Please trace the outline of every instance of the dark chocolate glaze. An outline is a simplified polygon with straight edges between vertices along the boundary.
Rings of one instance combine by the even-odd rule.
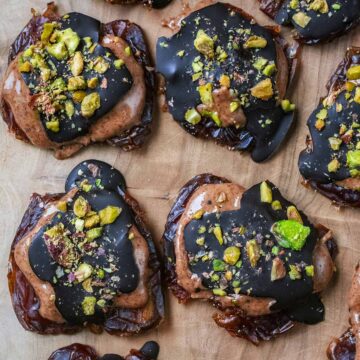
[[[247,121],[245,128],[238,129],[234,126],[223,128],[216,126],[211,119],[204,118],[195,126],[185,120],[185,114],[188,109],[195,107],[201,103],[196,83],[192,82],[192,61],[200,54],[193,45],[197,31],[201,29],[205,31],[211,36],[218,35],[219,43],[225,46],[228,42],[229,32],[238,29],[251,29],[253,33],[266,39],[268,44],[265,48],[257,50],[256,55],[277,62],[276,45],[279,41],[271,30],[258,25],[240,10],[228,4],[216,3],[192,13],[182,21],[183,25],[177,34],[169,38],[159,38],[157,44],[157,71],[164,76],[166,84],[166,98],[170,113],[179,124],[192,135],[205,138],[213,138],[220,144],[225,145],[234,150],[251,150],[253,161],[260,162],[266,160],[275,152],[286,137],[294,121],[294,112],[286,113],[276,104],[275,98],[266,101],[250,96],[250,102],[248,107],[243,108]],[[251,62],[252,58],[251,51],[245,50],[225,49],[229,57],[224,62],[214,65],[214,70],[208,73],[205,78],[214,78],[214,83],[218,85],[220,76],[225,72],[231,74],[236,73],[243,74],[250,71],[249,80],[242,83],[234,80],[231,81],[231,88],[238,90],[239,94],[245,94],[258,82],[264,79],[263,75],[259,78]],[[178,51],[185,50],[186,55],[182,57],[177,56]],[[267,118],[273,122],[265,127],[262,125]],[[224,22],[228,25],[224,31]],[[275,80],[273,75],[272,80],[274,86]]]
[[[299,321],[311,324],[316,323],[322,320],[324,315],[324,309],[319,297],[308,292],[305,297],[293,307],[288,304],[287,310],[281,310],[268,315],[251,317],[245,316],[237,307],[224,308],[221,303],[211,300],[209,301],[222,312],[212,315],[218,326],[225,328],[231,335],[247,339],[256,345],[261,341],[266,341],[288,331],[295,326],[295,322]],[[175,266],[176,262],[174,243],[179,221],[192,194],[203,185],[208,184],[229,183],[227,179],[218,177],[210,174],[203,174],[195,177],[182,187],[176,200],[168,216],[163,237],[165,257],[165,276],[168,287],[178,299],[180,302],[185,303],[190,300],[191,294],[189,293],[177,283],[177,275]],[[332,238],[325,243],[333,260],[337,254],[337,246]],[[317,225],[315,231],[311,224],[312,230],[312,234],[318,234],[319,239],[329,231],[321,225]],[[303,219],[308,222],[306,216],[302,214]]]
[[[279,200],[283,207],[283,210],[273,210],[271,204],[260,202],[260,183],[245,191],[241,199],[241,205],[239,210],[228,211],[217,213],[206,214],[199,220],[192,220],[184,230],[185,247],[188,253],[195,254],[204,248],[196,244],[196,240],[199,236],[198,230],[200,226],[210,227],[209,225],[219,224],[227,241],[226,245],[221,245],[212,233],[207,232],[203,234],[206,243],[216,259],[222,259],[226,247],[241,243],[241,255],[242,265],[238,270],[238,275],[233,275],[233,280],[240,280],[240,293],[257,297],[267,297],[277,299],[274,309],[285,309],[313,293],[313,282],[311,277],[303,276],[301,280],[291,280],[289,276],[276,281],[271,281],[272,258],[266,260],[265,256],[261,257],[253,269],[248,259],[245,248],[246,241],[256,238],[261,249],[266,254],[271,252],[271,248],[266,244],[266,240],[272,241],[274,245],[278,243],[270,230],[272,225],[279,220],[287,219],[286,208],[292,204],[283,198],[277,188],[269,182],[273,192],[273,200]],[[313,262],[312,256],[318,237],[317,231],[302,212],[303,224],[311,228],[311,232],[300,252],[284,248],[284,253],[278,256],[285,264],[298,264],[303,262],[310,266]],[[200,261],[189,265],[191,272],[198,274],[204,286],[210,289],[214,288],[214,283],[209,279],[204,278],[202,274],[212,272],[212,261]],[[245,235],[236,234],[231,230],[238,227],[243,226],[247,229]],[[230,289],[225,290],[230,294],[234,293],[230,284]]]
[[[99,85],[96,89],[86,89],[87,94],[91,93],[95,91],[100,95],[101,106],[92,117],[86,118],[81,115],[81,105],[75,103],[75,112],[71,119],[64,114],[61,118],[60,132],[54,132],[47,129],[45,125],[47,118],[45,114],[40,113],[40,119],[43,124],[48,137],[52,141],[61,143],[72,140],[87,133],[91,125],[111,110],[131,88],[133,83],[132,77],[126,66],[116,69],[113,63],[117,58],[109,49],[98,45],[92,54],[86,55],[93,61],[99,56],[106,58],[110,66],[106,73],[101,75],[93,70],[89,70],[85,67],[82,76],[87,80],[95,76],[99,79],[99,84],[101,84],[102,79],[107,78],[107,87],[102,89]],[[81,40],[77,50],[83,52],[86,47],[83,37],[89,37],[92,39],[92,43],[99,43],[100,37],[100,29],[101,23],[97,20],[91,17],[79,13],[73,12],[62,18],[57,22],[61,25],[61,31],[70,28],[80,36]],[[53,62],[57,70],[57,77],[72,77],[66,62],[58,60],[50,55],[48,59]],[[31,84],[37,86],[41,80],[35,71],[30,73],[22,73],[23,79],[27,85]],[[29,87],[30,93],[34,95],[34,87]]]
[[[112,204],[122,207],[122,213],[113,224],[105,226],[105,233],[117,240],[108,244],[103,242],[103,236],[100,240],[109,251],[115,250],[118,257],[122,259],[118,272],[121,280],[117,285],[115,291],[128,292],[133,291],[138,282],[139,273],[133,257],[131,242],[127,238],[128,224],[135,225],[148,244],[150,254],[149,263],[150,277],[146,286],[148,290],[152,309],[150,314],[148,308],[131,309],[110,307],[106,313],[101,313],[98,308],[94,317],[82,318],[81,312],[77,314],[73,311],[77,306],[83,290],[77,286],[66,289],[60,282],[52,285],[60,299],[55,303],[68,322],[61,324],[54,323],[41,317],[39,313],[39,301],[32,287],[18,267],[14,259],[14,249],[16,245],[37,223],[42,215],[46,206],[61,198],[63,194],[41,196],[34,193],[29,207],[24,216],[12,246],[9,260],[11,264],[8,275],[10,292],[16,314],[21,324],[28,330],[44,334],[71,333],[81,330],[80,324],[86,320],[91,330],[98,333],[103,329],[112,334],[134,334],[153,327],[159,323],[164,315],[164,306],[160,283],[160,266],[152,239],[141,217],[142,213],[136,201],[130,197],[126,190],[125,181],[122,175],[108,164],[95,160],[90,160],[80,163],[69,175],[65,187],[67,192],[86,178],[93,185],[97,179],[102,179],[101,184],[105,189],[96,189],[88,193],[82,193],[95,209]],[[48,250],[39,236],[44,229],[41,230],[29,249],[29,258],[34,271],[41,278],[52,281],[52,275],[56,269],[54,262],[50,257]],[[100,264],[105,260],[100,258],[86,259],[86,261]],[[65,297],[67,301],[60,301]],[[134,279],[130,276],[125,275],[134,275]]]
[[[93,210],[97,212],[109,205],[116,206],[123,210],[114,223],[105,226],[102,236],[96,240],[100,248],[104,250],[105,254],[94,256],[84,255],[80,261],[89,264],[94,268],[98,266],[102,268],[109,268],[108,256],[113,256],[115,260],[111,263],[119,270],[105,274],[104,281],[110,284],[109,288],[117,294],[129,293],[135,290],[139,281],[139,272],[133,254],[132,242],[128,238],[129,231],[134,222],[131,210],[123,198],[124,194],[122,187],[125,185],[123,177],[118,171],[107,164],[99,161],[91,161],[82,163],[73,169],[66,183],[66,193],[71,188],[80,184],[81,180],[87,180],[94,185],[90,192],[79,191],[74,198],[74,202],[80,196],[86,199]],[[97,306],[95,315],[90,317],[83,314],[81,303],[85,296],[89,295],[84,289],[81,283],[68,286],[68,280],[66,274],[54,283],[53,279],[59,266],[50,255],[44,240],[44,231],[59,223],[63,223],[73,234],[77,231],[71,221],[74,217],[73,211],[69,210],[65,213],[58,212],[50,223],[43,227],[34,237],[29,248],[29,258],[33,271],[40,279],[52,283],[56,296],[56,306],[64,318],[71,324],[81,324],[88,320],[94,323],[101,323],[104,319],[103,310]],[[94,286],[94,291],[91,295],[98,298],[101,287]],[[98,167],[96,177],[89,169],[89,163],[93,167]],[[97,179],[101,179],[101,189],[94,184]],[[119,277],[119,281],[114,282],[110,281],[114,276]]]
[[[143,67],[145,75],[146,95],[145,105],[141,119],[141,123],[133,126],[107,141],[111,145],[119,147],[125,151],[129,151],[140,147],[144,143],[146,138],[150,133],[150,128],[152,123],[153,111],[155,79],[154,72],[150,69],[152,65],[149,52],[143,32],[139,26],[126,20],[116,20],[105,24],[100,24],[100,29],[98,36],[103,37],[107,35],[112,35],[120,37],[128,43],[137,62]],[[43,29],[43,23],[51,21],[58,21],[62,18],[57,14],[54,2],[48,3],[46,11],[41,15],[34,15],[17,37],[10,48],[8,62],[9,63],[20,53],[39,40]],[[26,135],[19,127],[9,105],[1,97],[0,102],[0,110],[9,129],[17,138],[26,142],[30,142]]]
[[[356,340],[350,328],[338,339],[334,339],[330,344],[327,350],[327,355],[328,359],[333,360],[355,360],[356,352]]]
[[[156,360],[158,356],[159,350],[159,345],[153,341],[149,341],[144,344],[140,350],[131,349],[129,354],[125,358],[119,355],[115,354],[106,354],[101,357],[99,357],[95,350],[91,347],[83,344],[75,343],[65,347],[59,349],[53,352],[50,356],[48,360],[113,360]]]
[[[344,141],[336,153],[337,157],[342,165],[337,172],[329,172],[327,167],[334,153],[330,148],[328,138],[333,136],[339,132],[340,125],[345,124],[349,129],[354,121],[359,122],[360,110],[360,105],[354,101],[350,102],[345,99],[346,90],[342,90],[336,97],[336,101],[328,110],[328,115],[325,126],[320,132],[315,128],[316,116],[323,107],[321,99],[318,106],[309,117],[307,124],[310,132],[311,140],[307,140],[307,148],[300,153],[298,164],[300,173],[309,185],[333,201],[339,204],[360,207],[360,192],[355,190],[347,189],[335,183],[351,177],[348,167],[345,166],[346,160],[347,145]],[[352,65],[360,64],[360,48],[348,48],[344,61],[339,66],[330,80],[327,86],[329,93],[335,92],[343,86],[346,81],[346,71]],[[336,112],[336,104],[341,104],[344,109],[340,112]],[[353,141],[358,141],[354,135]],[[354,96],[354,90],[351,94]]]
[[[306,15],[311,18],[309,24],[304,28],[295,23],[291,17],[297,12],[289,7],[290,0],[260,0],[262,10],[270,16],[277,22],[282,25],[291,25],[297,30],[297,38],[303,42],[310,45],[325,41],[329,41],[354,27],[360,23],[360,0],[344,0],[340,2],[336,0],[326,0],[329,7],[329,13],[322,14],[313,10],[305,11]],[[338,3],[342,7],[338,10],[334,10],[331,6]],[[309,4],[300,4],[300,9],[303,10]]]

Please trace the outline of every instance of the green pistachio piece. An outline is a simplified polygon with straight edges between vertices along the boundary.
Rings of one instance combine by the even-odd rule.
[[[86,237],[87,241],[91,242],[92,241],[101,236],[103,232],[103,228],[101,227],[96,227],[91,229],[86,232]]]
[[[131,56],[132,52],[130,47],[129,46],[125,48],[125,53],[127,56]]]
[[[196,244],[199,246],[203,246],[205,243],[205,239],[204,237],[200,237],[196,239]]]
[[[75,103],[81,103],[87,94],[86,92],[82,90],[77,90],[79,91],[74,91],[72,94],[72,98]]]
[[[359,105],[360,103],[360,87],[356,87],[354,98],[354,102],[358,103]]]
[[[82,302],[82,308],[83,312],[86,316],[90,316],[95,314],[95,306],[97,301],[95,297],[91,296],[85,296]]]
[[[65,213],[67,210],[67,202],[65,201],[59,201],[57,205],[57,209],[60,211]]]
[[[284,112],[289,112],[294,111],[296,107],[294,103],[293,105],[288,99],[285,99],[281,101],[281,106]]]
[[[198,124],[201,120],[201,116],[197,111],[195,108],[194,108],[187,110],[187,112],[185,114],[185,120],[194,125]]]
[[[218,259],[214,259],[212,264],[213,266],[213,270],[216,271],[224,271],[226,269],[226,265],[223,261]]]
[[[197,211],[193,214],[192,219],[198,220],[201,219],[204,213],[204,210],[201,209]]]
[[[354,168],[360,167],[360,150],[351,150],[346,153],[347,158],[347,165],[348,167],[353,169]]]
[[[100,223],[100,219],[99,215],[95,214],[90,216],[85,219],[85,223],[84,224],[85,228],[91,228],[99,224]]]
[[[68,50],[70,55],[74,54],[80,42],[80,39],[77,33],[72,30],[71,28],[68,28],[60,32],[59,38],[61,42],[64,42]]]
[[[235,246],[231,246],[227,248],[226,248],[224,252],[223,258],[226,263],[230,265],[235,265],[239,259],[241,254],[241,252],[239,248]]]
[[[103,299],[99,299],[101,300],[98,300],[96,304],[101,308],[105,307],[106,305],[106,301]]]
[[[101,227],[102,226],[109,224],[112,224],[118,217],[121,214],[122,210],[121,208],[114,206],[107,206],[107,207],[99,211],[100,223]]]
[[[230,112],[232,113],[236,111],[240,106],[240,103],[238,101],[234,101],[230,103]]]
[[[75,108],[73,102],[71,100],[67,100],[65,103],[65,112],[67,116],[71,119],[74,114],[75,110]]]
[[[114,67],[117,69],[121,69],[121,67],[125,64],[124,60],[120,59],[116,59],[114,62]]]
[[[80,196],[75,200],[73,207],[74,214],[78,217],[81,218],[85,217],[85,216],[90,210],[90,206],[88,202],[84,197]]]
[[[18,68],[20,72],[27,73],[31,71],[32,70],[32,66],[30,62],[29,61],[25,61],[27,62],[19,63]]]
[[[201,102],[206,105],[210,105],[213,103],[213,99],[212,94],[213,87],[211,83],[207,83],[207,84],[198,86],[198,91],[200,95],[201,101]]]
[[[261,202],[270,203],[272,203],[272,190],[271,188],[266,181],[265,181],[261,183],[260,188],[260,194]]]
[[[290,205],[292,206],[287,207],[287,216],[289,220],[294,220],[300,223],[301,224],[303,224],[302,218],[299,212],[295,206],[294,205]]]
[[[224,244],[223,243],[223,236],[221,227],[218,225],[216,225],[213,230],[213,232],[220,245]]]
[[[259,98],[263,100],[268,100],[274,95],[272,83],[270,77],[266,79],[261,81],[249,90],[251,90],[251,95],[254,97]]]
[[[66,46],[64,42],[57,42],[59,43],[52,44],[47,46],[46,49],[49,54],[54,57],[58,60],[63,60],[67,58],[68,56],[68,52]]]
[[[257,69],[259,71],[263,70],[263,69],[268,62],[268,60],[264,58],[260,57],[258,58],[257,58],[253,65],[253,67]]]
[[[276,65],[274,64],[270,64],[266,66],[263,71],[263,74],[267,76],[271,76],[277,69],[276,70]]]
[[[306,275],[310,277],[313,277],[314,275],[314,266],[312,265],[307,266],[305,267]]]
[[[81,263],[83,264],[80,264],[74,274],[77,281],[82,282],[87,279],[91,276],[93,271],[93,267],[89,264],[85,263]]]
[[[202,30],[200,29],[197,33],[196,38],[194,41],[194,45],[197,51],[198,51],[202,54],[210,58],[214,58],[214,40],[209,36]]]
[[[55,24],[53,23],[45,23],[43,29],[42,33],[41,34],[41,41],[44,42],[48,42],[52,34],[55,27]]]
[[[334,159],[329,162],[327,168],[328,166],[328,172],[337,172],[339,169],[341,165],[338,159],[334,158],[336,159]]]
[[[297,12],[292,18],[294,22],[294,23],[303,28],[304,28],[308,25],[311,20],[311,17],[307,16],[304,12]]]
[[[356,80],[360,79],[360,65],[354,65],[356,66],[351,66],[347,71],[347,78],[350,80]],[[355,88],[355,83],[354,86]]]
[[[59,120],[53,117],[51,120],[46,122],[45,124],[47,129],[55,133],[59,132],[60,131],[60,127]]]
[[[290,279],[293,280],[300,280],[302,276],[297,266],[292,264],[288,266],[290,267],[289,275]]]
[[[100,108],[100,95],[96,92],[89,94],[85,96],[81,103],[81,112],[82,116],[89,118],[89,117],[93,116],[96,110]]]
[[[331,148],[332,150],[337,151],[339,150],[342,143],[342,140],[340,138],[334,137],[330,137],[328,140]]]
[[[78,217],[75,221],[75,227],[76,231],[81,232],[83,231],[84,227],[84,220],[79,218]]]
[[[271,229],[271,231],[275,236],[278,242],[282,247],[286,248],[290,248],[298,251],[302,249],[306,242],[307,237],[309,236],[311,231],[310,227],[303,225],[297,221],[293,220],[281,220],[274,223]]]
[[[214,289],[212,290],[214,295],[219,296],[225,296],[227,295],[225,291],[221,289]]]
[[[244,48],[265,48],[267,45],[267,40],[264,38],[259,36],[253,35],[248,38],[244,45]]]
[[[276,200],[272,202],[271,205],[272,209],[276,211],[279,210],[283,209],[282,208],[282,206],[279,200]]]
[[[322,13],[322,14],[327,13],[329,12],[329,8],[326,0],[313,0],[313,2],[309,5],[309,9],[312,10]]]
[[[94,77],[88,80],[87,81],[87,86],[91,89],[93,89],[97,87],[99,82],[97,77]]]
[[[86,89],[87,85],[85,80],[83,76],[73,76],[75,77],[70,77],[68,80],[68,90],[70,91],[81,90]]]
[[[43,233],[45,234],[50,238],[55,238],[63,235],[65,228],[63,223],[59,223],[50,228],[46,231]]]
[[[94,64],[94,69],[97,73],[102,74],[103,74],[109,69],[110,65],[103,57],[99,56],[98,56],[95,61]]]
[[[82,54],[80,51],[76,51],[73,58],[72,59],[70,65],[70,69],[72,73],[74,76],[78,76],[82,73],[84,66],[84,62]]]
[[[260,248],[258,244],[255,239],[253,239],[246,242],[246,247],[247,255],[249,259],[250,263],[253,268],[257,266],[256,265],[258,261],[260,258]]]

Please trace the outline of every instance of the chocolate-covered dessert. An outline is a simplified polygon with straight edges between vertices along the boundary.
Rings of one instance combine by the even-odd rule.
[[[158,356],[159,352],[159,346],[155,341],[146,342],[140,350],[131,349],[129,354],[125,357],[115,354],[106,354],[100,357],[92,347],[86,345],[75,343],[57,350],[51,354],[48,360],[113,360],[156,360]]]
[[[261,9],[278,23],[282,25],[288,25],[294,27],[296,34],[296,38],[302,42],[310,45],[331,40],[336,37],[341,35],[360,23],[360,0],[344,0],[340,1],[334,0],[259,0]]]
[[[25,329],[42,334],[71,333],[78,331],[85,326],[94,332],[100,332],[104,329],[111,334],[122,335],[131,335],[156,326],[162,319],[164,312],[160,280],[160,267],[151,236],[142,219],[143,214],[135,200],[128,194],[123,176],[108,164],[93,159],[81,163],[72,170],[67,179],[64,194],[32,195],[31,202],[19,227],[11,248],[8,275],[10,293],[14,309],[19,321]]]
[[[148,52],[141,29],[137,25],[125,20],[117,20],[104,25],[94,18],[78,13],[71,13],[61,16],[57,14],[54,4],[50,3],[46,11],[41,15],[35,14],[18,36],[10,48],[9,65],[4,75],[0,90],[0,106],[3,117],[10,131],[19,139],[38,147],[54,150],[57,158],[61,159],[69,157],[84,147],[95,142],[105,142],[129,150],[140,146],[149,132],[152,119],[154,75],[149,69],[150,63]]]
[[[294,120],[295,105],[285,98],[293,68],[296,49],[288,47],[279,35],[278,28],[263,27],[257,24],[253,18],[240,9],[228,4],[217,3],[193,12],[182,20],[179,31],[170,38],[162,37],[157,41],[157,71],[164,77],[166,102],[169,111],[175,120],[188,132],[197,137],[210,138],[232,150],[250,150],[253,160],[258,162],[266,160],[276,151],[288,135]]]
[[[152,8],[159,9],[164,7],[168,5],[172,0],[104,0],[112,4],[143,4]]]
[[[330,360],[358,360],[360,357],[360,286],[360,268],[358,265],[354,274],[350,290],[348,300],[350,315],[350,327],[340,338],[332,340],[327,350],[327,355]]]
[[[302,212],[293,204],[284,199],[277,188],[269,182],[265,181],[246,190],[242,186],[210,174],[202,174],[192,179],[182,188],[168,217],[163,238],[165,246],[166,278],[168,286],[180,302],[184,303],[192,299],[206,299],[219,310],[213,317],[216,323],[227,330],[231,335],[244,338],[256,344],[263,340],[268,340],[291,329],[297,322],[312,324],[322,321],[324,317],[324,307],[319,296],[320,292],[326,288],[335,270],[334,259],[337,252],[337,247],[330,230],[321,225],[314,226]]]
[[[311,115],[307,123],[311,137],[306,140],[307,148],[300,154],[299,161],[300,172],[307,184],[339,205],[344,205],[356,207],[360,207],[360,82],[360,48],[353,47],[347,50],[345,58],[338,67],[327,85],[328,93]]]

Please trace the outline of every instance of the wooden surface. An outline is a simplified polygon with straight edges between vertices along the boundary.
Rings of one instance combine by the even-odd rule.
[[[195,139],[186,133],[166,114],[156,114],[152,135],[143,150],[125,153],[109,146],[92,146],[71,159],[64,161],[57,161],[50,152],[37,149],[16,140],[8,134],[5,124],[0,120],[0,349],[0,359],[5,360],[46,360],[53,350],[76,341],[94,345],[100,353],[109,352],[126,353],[129,348],[141,346],[144,341],[151,339],[158,341],[161,347],[160,360],[221,359],[325,359],[325,349],[332,336],[340,335],[347,327],[348,318],[346,297],[352,273],[360,253],[359,211],[350,209],[339,210],[323,197],[302,187],[297,166],[298,154],[303,147],[307,130],[305,124],[308,116],[317,103],[320,96],[325,94],[325,84],[349,45],[360,45],[360,27],[351,33],[329,44],[304,49],[299,77],[293,99],[297,104],[299,111],[297,127],[279,153],[265,164],[256,164],[251,161],[249,155],[231,152],[212,143]],[[129,338],[120,338],[108,335],[94,335],[86,331],[73,336],[42,336],[24,331],[18,322],[11,306],[6,277],[8,252],[14,235],[32,192],[58,192],[63,190],[65,177],[78,162],[91,158],[96,158],[112,164],[124,174],[131,192],[146,211],[149,226],[159,246],[167,214],[180,187],[194,175],[204,172],[209,172],[226,177],[247,187],[266,178],[277,184],[284,195],[307,213],[314,222],[318,221],[334,230],[340,249],[337,279],[324,295],[326,310],[326,320],[315,326],[299,325],[288,334],[258,347],[239,339],[230,337],[226,332],[215,325],[211,317],[213,310],[208,304],[199,302],[185,306],[177,304],[173,297],[166,293],[167,300],[166,319],[159,328],[137,337]],[[111,6],[100,0],[62,0],[58,2],[60,12],[77,11],[96,17],[105,22],[120,18],[127,18],[140,24],[146,32],[153,53],[156,38],[169,32],[160,26],[160,21],[180,11],[181,1],[177,0],[163,11],[146,11],[140,6],[133,7]],[[43,9],[46,1],[30,0],[0,0],[0,66],[2,74],[6,67],[8,47],[30,16],[30,8]],[[261,24],[272,23],[258,9],[256,0],[233,0],[234,4],[252,13]]]

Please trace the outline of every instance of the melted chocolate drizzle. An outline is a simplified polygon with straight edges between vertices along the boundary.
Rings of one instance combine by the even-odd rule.
[[[48,360],[75,360],[79,359],[84,360],[156,360],[158,356],[159,352],[159,345],[153,341],[149,341],[144,344],[140,350],[136,350],[134,349],[130,350],[130,354],[125,357],[115,354],[106,354],[101,357],[98,356],[95,350],[91,347],[86,345],[75,343],[57,350],[51,354]]]
[[[272,184],[268,182],[272,189],[274,200],[279,200],[282,205],[283,209],[274,211],[269,203],[260,202],[260,183],[244,192],[241,201],[241,207],[237,210],[206,214],[199,220],[192,220],[184,230],[185,247],[188,253],[195,254],[204,248],[196,244],[196,239],[201,236],[205,236],[205,243],[213,253],[215,259],[222,259],[226,248],[241,243],[241,257],[242,265],[237,269],[237,273],[233,276],[233,280],[240,280],[240,293],[257,297],[267,297],[276,299],[277,303],[273,306],[272,310],[286,309],[294,307],[294,312],[293,316],[306,322],[309,314],[305,312],[299,316],[298,306],[294,304],[300,304],[309,311],[311,305],[306,302],[301,304],[302,300],[307,299],[313,292],[313,278],[306,276],[303,272],[301,280],[291,280],[288,275],[282,279],[271,281],[272,258],[277,256],[268,257],[261,256],[254,269],[251,265],[246,252],[245,245],[247,241],[255,238],[263,252],[270,255],[272,246],[278,243],[270,230],[272,225],[279,220],[287,219],[286,208],[293,205],[282,197],[278,189]],[[296,264],[305,263],[312,266],[313,261],[312,257],[314,248],[318,239],[318,232],[303,213],[301,213],[304,224],[312,229],[303,248],[299,251],[284,249],[279,246],[281,250],[278,256],[284,263],[287,270],[289,264]],[[196,273],[202,280],[203,285],[207,288],[212,289],[216,287],[211,280],[203,275],[212,271],[212,261],[199,261],[194,264],[190,261],[189,265],[191,272]],[[213,233],[205,232],[203,235],[199,235],[198,230],[201,225],[206,228],[215,224],[219,224],[227,241],[226,245],[220,245]],[[243,225],[247,231],[241,236],[238,231],[234,232],[233,229],[237,229]],[[230,294],[234,294],[233,287],[229,286],[225,291]],[[320,301],[319,311],[323,314],[323,306]],[[270,247],[268,241],[272,242]]]
[[[90,160],[83,162],[74,168],[67,179],[65,188],[67,192],[72,188],[79,185],[85,179],[94,187],[88,192],[79,190],[75,197],[74,201],[80,196],[84,197],[89,203],[94,211],[98,211],[110,205],[123,209],[120,215],[111,225],[105,225],[102,236],[96,240],[98,247],[102,252],[98,251],[96,255],[84,255],[80,261],[96,267],[109,268],[109,255],[114,258],[113,264],[117,270],[106,274],[104,280],[108,287],[117,294],[130,293],[136,289],[139,281],[139,271],[134,258],[132,244],[128,237],[131,226],[135,225],[132,212],[124,199],[125,181],[122,175],[115,169],[101,161]],[[43,238],[44,231],[61,222],[73,233],[77,232],[71,221],[74,217],[72,209],[64,213],[58,212],[49,224],[45,225],[34,237],[29,249],[29,258],[33,271],[41,280],[51,282],[56,295],[56,306],[64,318],[71,324],[81,324],[88,320],[94,323],[100,323],[104,321],[104,313],[102,308],[96,305],[93,317],[84,315],[81,304],[85,296],[97,296],[102,291],[100,287],[93,286],[94,292],[90,294],[86,292],[81,283],[69,285],[67,273],[59,278],[57,274],[58,265],[51,256]],[[98,180],[101,180],[101,187],[97,186]],[[113,282],[115,276],[118,280]]]
[[[309,45],[316,44],[320,42],[330,40],[340,35],[355,26],[360,22],[360,0],[344,0],[340,2],[336,0],[326,0],[330,11],[324,14],[313,10],[307,11],[308,3],[300,4],[300,9],[306,13],[311,19],[307,26],[303,27],[299,26],[292,18],[297,11],[290,8],[290,4],[291,0],[260,0],[262,10],[273,18],[278,23],[282,25],[291,25],[296,29],[298,37],[301,41]],[[336,10],[331,7],[335,4],[340,4],[340,9]]]
[[[345,98],[346,91],[342,90],[336,97],[333,105],[327,109],[327,113],[326,124],[321,131],[317,130],[315,125],[319,111],[324,108],[322,101],[310,116],[307,122],[311,137],[311,141],[308,141],[307,148],[300,153],[298,163],[299,171],[309,185],[333,201],[340,204],[358,207],[360,206],[360,191],[345,188],[336,184],[337,182],[351,177],[349,169],[346,165],[346,154],[348,150],[347,144],[343,141],[338,151],[334,152],[330,147],[328,139],[339,133],[340,125],[344,124],[349,130],[354,121],[359,123],[360,117],[360,105],[354,101],[350,101]],[[338,91],[346,81],[346,70],[352,65],[356,65],[360,64],[360,49],[356,48],[350,48],[346,54],[345,60],[341,63],[328,84],[329,93]],[[328,165],[333,158],[334,153],[342,166],[335,172],[328,172]],[[337,111],[337,104],[342,104],[342,111]],[[357,139],[355,135],[351,141],[356,143]],[[354,96],[353,90],[350,97]]]
[[[247,121],[245,128],[238,129],[234,126],[223,128],[216,126],[211,119],[203,118],[199,124],[193,125],[185,120],[185,114],[188,109],[194,108],[201,103],[197,86],[192,79],[192,62],[199,54],[193,44],[197,31],[201,29],[211,36],[218,36],[219,43],[225,47],[228,42],[230,32],[236,33],[236,29],[250,29],[253,33],[266,39],[268,44],[264,49],[259,49],[256,55],[277,62],[276,47],[277,40],[270,30],[258,25],[236,8],[227,4],[216,3],[192,13],[182,21],[182,26],[179,32],[170,38],[160,37],[157,43],[157,69],[166,79],[166,97],[170,112],[176,121],[187,131],[192,135],[206,138],[211,137],[221,144],[226,145],[235,150],[251,150],[253,161],[260,162],[266,160],[276,151],[287,135],[294,121],[294,112],[286,113],[276,104],[275,98],[266,101],[250,96],[250,102],[248,107],[243,108]],[[215,65],[206,77],[211,78],[217,83],[224,72],[230,74],[238,73],[240,74],[249,73],[249,80],[243,82],[231,81],[231,88],[238,90],[239,94],[247,94],[250,88],[263,79],[263,74],[259,80],[257,72],[252,66],[250,50],[241,49],[237,50],[225,48],[228,56],[224,62]],[[186,55],[182,57],[178,56],[178,52],[185,50]],[[265,119],[271,119],[271,124],[264,126]]]
[[[89,118],[82,117],[80,109],[82,105],[74,103],[75,109],[74,115],[70,118],[67,116],[61,116],[60,127],[60,132],[49,131],[46,127],[47,116],[40,112],[40,119],[43,124],[48,137],[52,141],[61,143],[72,140],[87,133],[91,125],[111,110],[127,92],[131,89],[133,82],[132,76],[124,64],[120,69],[116,69],[113,63],[117,58],[110,49],[104,47],[99,44],[100,38],[101,23],[92,17],[74,12],[64,16],[57,21],[61,26],[61,31],[70,28],[79,35],[81,39],[77,50],[82,52],[87,47],[83,37],[90,37],[93,44],[98,44],[92,53],[87,55],[90,59],[94,60],[99,56],[107,58],[110,66],[105,74],[99,74],[93,70],[85,69],[82,74],[85,80],[95,77],[99,78],[99,85],[103,79],[107,78],[107,87],[103,88],[99,86],[95,89],[89,89],[85,90],[87,94],[96,91],[100,96],[101,107]],[[25,82],[29,87],[30,93],[34,95],[34,87],[40,84],[40,78],[35,71],[30,73],[21,73]],[[64,77],[72,76],[67,66],[67,62],[60,61],[49,55],[49,59],[53,62],[57,70],[57,77]],[[71,93],[66,93],[69,98]]]

